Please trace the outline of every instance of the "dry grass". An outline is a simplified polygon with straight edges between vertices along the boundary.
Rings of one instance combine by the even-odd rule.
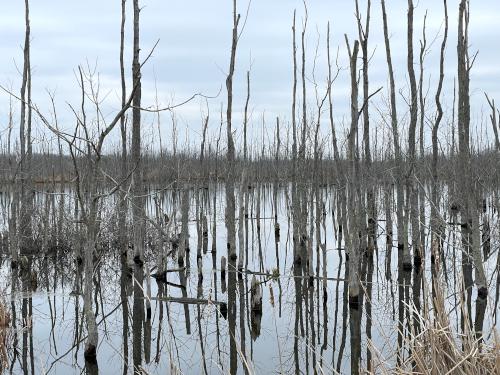
[[[375,354],[374,367],[374,373],[393,374],[462,374],[466,375],[489,374],[500,374],[500,338],[495,330],[492,335],[494,338],[492,342],[484,343],[477,339],[473,327],[466,326],[463,333],[454,328],[449,319],[449,314],[446,309],[444,292],[438,282],[436,282],[434,304],[426,303],[422,312],[419,316],[421,329],[420,334],[413,333],[413,338],[407,338],[405,344],[411,354],[397,367],[392,367],[388,363],[396,361],[386,361],[378,355],[375,347],[370,343]],[[460,307],[465,314],[464,300]],[[431,299],[426,292],[426,300],[431,303]],[[407,307],[414,310],[414,306]],[[432,305],[432,309],[427,307]]]
[[[10,323],[11,317],[10,319],[10,314],[2,300],[0,300],[0,371],[2,372],[7,367],[8,363],[8,359],[7,352],[9,332]]]

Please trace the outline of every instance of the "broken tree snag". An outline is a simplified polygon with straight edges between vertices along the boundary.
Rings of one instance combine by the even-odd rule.
[[[142,267],[144,255],[143,232],[144,225],[143,222],[143,198],[140,196],[143,194],[142,173],[141,142],[141,65],[139,61],[140,47],[140,34],[139,23],[140,13],[139,0],[133,0],[133,52],[132,73],[134,92],[133,90],[132,113],[131,164],[134,168],[132,174],[132,197],[133,231],[134,255],[136,265]]]
[[[500,152],[500,142],[498,126],[500,126],[500,119],[498,122],[497,119],[497,111],[494,99],[490,99],[486,93],[485,92],[485,96],[489,105],[491,109],[492,113],[490,116],[490,120],[493,128],[495,141],[495,149]],[[498,112],[498,113],[500,117],[500,112]]]
[[[258,312],[262,312],[262,287],[260,283],[259,283],[254,275],[252,278],[251,283],[251,310],[254,311]]]
[[[227,144],[227,171],[225,187],[226,201],[226,216],[225,221],[227,232],[227,252],[228,256],[231,261],[236,261],[237,257],[236,251],[235,210],[234,181],[235,179],[235,149],[233,137],[232,122],[233,83],[233,78],[235,67],[236,54],[238,39],[238,27],[240,16],[237,12],[236,0],[233,0],[233,23],[232,36],[231,55],[228,74],[226,78],[227,100],[226,118]]]
[[[346,247],[349,251],[348,255],[349,279],[349,304],[352,300],[357,302],[361,289],[359,273],[361,261],[360,255],[361,237],[358,233],[361,233],[361,223],[356,216],[361,215],[361,202],[356,192],[360,186],[359,181],[359,163],[357,159],[356,143],[358,131],[358,92],[357,69],[357,60],[359,49],[359,42],[355,40],[352,50],[347,35],[345,34],[345,40],[350,62],[351,90],[350,105],[351,103],[351,123],[348,138],[348,150],[347,154],[348,166],[347,212],[349,220],[349,230],[346,239]]]

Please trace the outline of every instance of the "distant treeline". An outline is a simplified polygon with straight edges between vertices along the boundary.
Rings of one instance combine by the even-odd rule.
[[[142,166],[143,182],[151,184],[159,185],[177,182],[190,182],[199,184],[225,181],[227,162],[225,156],[218,156],[214,153],[206,155],[202,161],[196,153],[179,152],[175,155],[171,153],[155,154],[146,154],[142,156]],[[276,158],[272,156],[262,156],[245,161],[238,156],[235,162],[236,178],[238,182],[241,178],[242,172],[245,171],[247,181],[256,183],[277,182],[282,183],[291,182],[293,175],[293,160],[289,158]],[[73,163],[70,155],[42,154],[33,154],[32,179],[34,183],[71,183],[75,179]],[[312,182],[314,178],[319,178],[320,184],[342,184],[342,176],[348,168],[348,161],[344,158],[337,163],[330,156],[316,161],[312,157],[300,161],[300,173],[295,177],[302,182]],[[490,172],[497,170],[500,163],[500,155],[491,149],[472,155],[471,161],[477,182],[490,186],[495,186],[497,177]],[[394,159],[374,159],[368,174],[372,184],[390,184],[394,179],[394,170],[396,166]],[[458,155],[440,155],[438,164],[439,178],[442,183],[460,183],[460,178],[456,174],[456,165],[459,161]],[[120,177],[121,155],[111,154],[102,157],[101,166],[105,174],[100,174],[103,179],[107,175],[118,181]],[[4,154],[0,156],[0,180],[2,184],[14,183],[16,170],[14,158]],[[427,179],[431,179],[430,169],[431,155],[417,159],[416,168],[420,175]],[[363,172],[364,164],[360,164],[361,172]],[[129,165],[130,170],[135,167]]]

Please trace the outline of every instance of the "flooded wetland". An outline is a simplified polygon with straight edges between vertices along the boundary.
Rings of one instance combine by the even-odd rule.
[[[431,255],[431,244],[426,244],[426,260],[418,270],[399,272],[397,241],[390,235],[394,221],[383,214],[393,212],[393,198],[377,201],[378,216],[372,252],[363,254],[360,273],[363,296],[356,305],[348,304],[349,261],[338,202],[340,195],[338,187],[307,188],[307,245],[295,240],[290,185],[260,184],[238,188],[236,195],[242,196],[244,219],[235,223],[244,258],[243,268],[228,258],[224,214],[225,196],[223,186],[211,184],[208,189],[194,187],[176,190],[149,191],[145,209],[151,222],[145,233],[145,264],[140,268],[126,259],[127,249],[120,246],[113,232],[101,234],[94,258],[92,297],[100,341],[98,348],[98,368],[102,373],[131,372],[134,367],[146,373],[225,373],[236,371],[243,373],[348,373],[355,362],[364,369],[370,366],[373,372],[392,369],[397,362],[408,363],[415,336],[431,334],[428,320],[434,315],[431,286],[438,279],[442,289],[438,293],[454,339],[458,341],[465,305],[459,292],[463,281],[461,274],[460,231],[452,224],[446,226],[441,261],[437,265]],[[78,251],[82,243],[75,233],[68,235],[61,229],[62,239],[55,230],[41,240],[46,253],[22,255],[17,268],[12,268],[9,257],[2,260],[3,308],[13,320],[7,338],[13,347],[9,351],[7,367],[15,374],[34,367],[36,373],[72,373],[86,370],[84,357],[86,333],[83,311],[83,265]],[[495,274],[499,256],[490,254],[484,264],[491,277],[489,294],[493,298],[483,312],[483,334],[487,343],[494,339],[493,328],[497,328],[498,290]],[[38,195],[35,203],[57,224],[73,214],[71,192],[58,194],[57,190]],[[116,201],[108,200],[100,208],[100,221],[108,227],[117,229]],[[489,207],[483,215],[492,228],[498,228],[498,213]],[[180,264],[177,253],[183,235],[186,241],[184,263]],[[182,208],[185,198],[189,202],[187,215],[183,216]],[[491,243],[498,244],[498,232],[492,232]],[[163,237],[160,231],[169,231],[169,237]],[[375,196],[382,197],[384,193],[381,189]]]
[[[291,1],[153,2],[146,0],[88,1],[88,8],[72,2],[42,5],[28,1],[8,3],[0,19],[8,31],[0,47],[15,57],[6,62],[0,52],[0,66],[8,75],[0,78],[0,374],[411,374],[500,374],[500,111],[495,103],[500,75],[490,44],[484,57],[472,49],[495,36],[500,6],[492,0],[471,4],[466,0],[409,3],[363,0],[336,2]]]

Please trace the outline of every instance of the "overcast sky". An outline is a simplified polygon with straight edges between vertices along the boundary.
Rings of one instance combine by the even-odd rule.
[[[182,101],[198,91],[211,96],[223,89],[218,98],[210,100],[210,136],[214,138],[218,130],[220,104],[225,102],[226,93],[224,83],[229,61],[232,21],[232,0],[141,0],[141,42],[143,59],[159,38],[159,44],[143,71],[143,107],[155,104],[155,80],[160,106]],[[75,76],[78,65],[94,67],[99,74],[104,111],[111,119],[119,108],[119,54],[120,0],[46,0],[30,2],[33,102],[49,115],[47,90],[55,92],[60,126],[67,129],[73,128],[75,122],[67,103],[78,105],[79,91]],[[241,140],[241,121],[246,92],[246,71],[251,68],[251,101],[253,137],[260,140],[263,117],[268,129],[264,134],[266,140],[278,115],[286,125],[290,118],[292,75],[292,49],[291,26],[294,9],[297,9],[297,27],[300,31],[304,15],[302,0],[253,0],[238,48],[234,97],[235,123],[237,142]],[[309,109],[314,110],[313,63],[317,44],[318,53],[314,76],[318,84],[319,95],[323,95],[326,85],[326,25],[330,21],[332,54],[338,53],[338,61],[342,70],[334,86],[335,114],[339,131],[343,135],[343,118],[348,115],[349,82],[344,33],[352,40],[357,37],[353,0],[308,0],[309,15],[306,43]],[[471,5],[470,38],[471,52],[479,51],[471,76],[471,88],[474,129],[487,137],[490,125],[486,122],[484,90],[500,101],[500,69],[498,48],[500,37],[500,0],[472,0]],[[24,37],[24,2],[20,0],[2,0],[0,19],[0,83],[19,92],[21,82],[22,52]],[[439,0],[415,0],[415,63],[417,63],[424,15],[427,10],[427,38],[431,48],[425,63],[425,91],[430,90],[427,111],[430,120],[434,115],[433,99],[438,73],[438,60],[443,24],[443,5]],[[377,135],[387,131],[381,115],[386,113],[387,81],[380,1],[373,0],[369,48],[373,56],[370,63],[370,83],[372,90],[385,87],[373,100],[371,108],[372,122],[377,124]],[[394,65],[400,97],[399,115],[403,124],[408,115],[403,99],[408,91],[406,68],[406,0],[386,0]],[[175,112],[179,131],[179,144],[183,144],[188,133],[191,147],[198,147],[202,113],[207,112],[204,101],[196,99]],[[450,29],[446,59],[446,81],[443,96],[447,113],[451,119],[453,84],[456,69],[456,39],[458,0],[448,0]],[[128,0],[126,40],[128,87],[130,83],[132,47],[132,1]],[[156,118],[152,115],[144,115],[144,142],[158,145]],[[3,142],[8,119],[8,96],[0,92],[0,127]],[[163,144],[169,147],[172,124],[170,113],[161,115]],[[35,117],[35,142],[41,147],[50,136]],[[239,12],[244,15],[248,5],[247,1],[238,1]],[[329,124],[325,115],[322,131],[328,136]],[[115,133],[110,140],[109,147],[117,144],[118,137]],[[15,103],[15,120],[18,121],[19,103]],[[365,0],[359,0],[364,16]],[[449,128],[443,127],[443,137]]]

